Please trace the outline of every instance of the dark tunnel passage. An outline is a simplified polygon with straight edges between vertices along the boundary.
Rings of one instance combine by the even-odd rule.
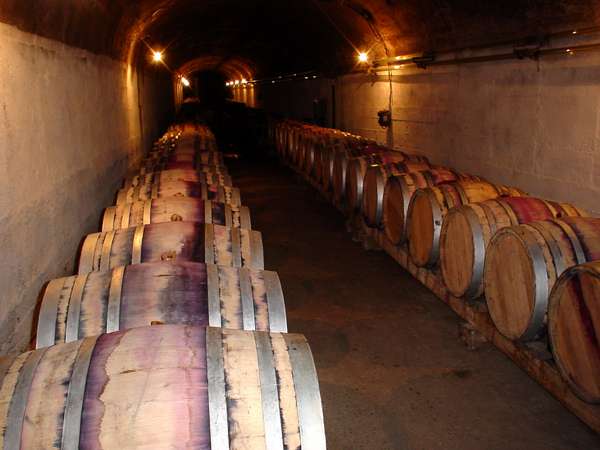
[[[600,215],[600,3],[593,0],[201,0],[99,0],[91,2],[62,0],[0,0],[0,289],[0,356],[25,351],[34,343],[41,296],[49,280],[76,273],[84,236],[97,231],[105,206],[115,204],[115,192],[168,145],[177,146],[174,134],[197,133],[195,145],[210,134],[252,214],[253,229],[262,231],[266,269],[277,271],[283,284],[290,330],[308,336],[321,386],[327,440],[331,449],[599,449],[600,411],[597,404],[582,402],[560,379],[546,335],[531,344],[509,343],[519,354],[510,361],[497,331],[480,350],[468,351],[456,334],[462,319],[426,288],[428,277],[441,277],[442,267],[415,270],[421,285],[383,251],[367,252],[364,248],[380,247],[357,231],[356,216],[334,201],[333,187],[323,190],[313,165],[330,163],[332,177],[334,160],[319,159],[326,148],[351,159],[363,176],[371,165],[384,164],[373,155],[385,148],[414,156],[410,163],[427,162],[432,170],[451,168],[453,178],[470,177],[500,186],[516,186],[526,194],[553,202],[573,204],[593,218]],[[594,250],[572,244],[575,263],[593,260]],[[598,350],[596,315],[588,321],[590,346]],[[475,316],[488,308],[483,299],[465,303]],[[522,372],[524,355],[542,355]],[[548,278],[558,279],[560,269],[548,269]],[[555,257],[556,245],[539,258]],[[6,374],[0,358],[0,389]],[[281,142],[275,130],[290,132]],[[589,365],[600,369],[600,356]],[[0,411],[8,400],[0,394]]]

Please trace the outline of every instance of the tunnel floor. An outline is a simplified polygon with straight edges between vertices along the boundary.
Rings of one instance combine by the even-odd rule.
[[[475,351],[468,350],[458,337],[459,318],[383,252],[364,250],[346,231],[343,217],[312,188],[287,168],[272,160],[229,163],[235,184],[241,189],[243,203],[251,208],[253,227],[263,233],[265,268],[279,273],[285,296],[290,331],[307,335],[317,366],[324,409],[328,448],[335,450],[376,449],[443,449],[448,450],[563,449],[567,450],[600,448],[600,439],[499,351],[487,344]]]

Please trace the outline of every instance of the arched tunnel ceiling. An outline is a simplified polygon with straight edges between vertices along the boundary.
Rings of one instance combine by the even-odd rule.
[[[237,61],[249,61],[258,76],[305,70],[320,70],[330,74],[350,69],[354,62],[354,48],[371,50],[375,56],[384,56],[383,40],[393,54],[480,44],[496,40],[540,34],[564,27],[593,25],[598,22],[600,8],[596,0],[277,0],[98,0],[91,2],[72,0],[1,0],[0,5],[0,20],[31,32],[96,52],[127,60],[132,54],[132,49],[146,50],[140,42],[142,38],[153,46],[167,49],[165,54],[169,65],[175,69],[196,58],[213,57],[214,69],[233,73]]]

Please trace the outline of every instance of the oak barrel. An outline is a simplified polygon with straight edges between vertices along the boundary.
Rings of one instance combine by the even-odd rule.
[[[554,359],[561,373],[575,393],[583,400],[590,403],[600,403],[600,260],[575,266],[566,270],[557,281],[550,295],[548,311],[548,330]]]
[[[0,359],[0,426],[4,432],[0,434],[0,448],[9,449],[45,450],[50,448],[92,450],[151,449],[232,449],[285,448],[326,450],[319,385],[311,352],[304,336],[295,334],[257,332],[187,325],[159,325],[130,329],[75,341]]]
[[[226,186],[232,186],[232,181],[229,175],[209,173],[199,173],[194,170],[175,169],[138,174],[126,179],[124,183],[124,189],[133,186],[137,186],[143,184],[151,184],[175,181],[202,183],[212,185],[216,184]]]
[[[172,150],[153,152],[148,155],[142,162],[142,167],[149,171],[155,168],[168,169],[171,165],[188,164],[198,170],[206,170],[206,168],[212,168],[216,171],[226,172],[226,168],[224,164],[223,154],[216,151],[199,151],[192,149],[185,149],[177,148]]]
[[[383,199],[386,183],[389,177],[414,172],[418,172],[432,168],[427,160],[422,160],[412,161],[407,159],[406,161],[389,164],[374,164],[367,168],[364,178],[363,185],[362,206],[361,210],[366,224],[371,227],[375,227],[379,228],[382,224],[383,216]]]
[[[406,239],[407,216],[409,204],[413,194],[417,189],[435,186],[439,184],[460,180],[469,176],[463,176],[449,169],[441,168],[437,168],[428,170],[401,174],[389,177],[385,184],[382,202],[382,224],[384,232],[387,237],[392,243],[397,245],[403,243]]]
[[[191,222],[167,222],[121,229],[87,235],[83,242],[80,256],[78,273],[83,274],[95,271],[105,271],[119,266],[144,262],[166,261],[170,260],[203,262],[236,267],[245,267],[264,270],[262,237],[259,232],[240,228],[229,228],[224,226]]]
[[[186,181],[203,181],[210,184],[221,184],[225,186],[232,186],[231,178],[226,170],[213,166],[202,166],[197,169],[187,163],[173,163],[168,166],[142,167],[137,174],[125,180],[124,186],[136,186],[141,183],[148,182],[148,176],[153,177],[155,173],[166,172],[168,178],[170,172],[177,171],[181,173],[186,171],[190,175],[185,175]],[[193,177],[192,173],[196,173],[197,177]]]
[[[117,193],[116,204],[132,203],[137,201],[169,197],[187,197],[208,200],[240,206],[241,202],[239,189],[228,186],[181,181],[173,181],[161,182],[159,181],[154,183],[146,183],[120,189]]]
[[[494,234],[502,228],[536,221],[573,216],[588,215],[571,205],[544,200],[532,197],[504,197],[479,203],[472,203],[451,209],[443,221],[440,239],[440,266],[443,279],[448,290],[457,297],[477,298],[483,293],[483,272],[486,247]]]
[[[499,185],[495,185],[485,181],[458,181],[418,190],[412,195],[407,214],[407,233],[409,253],[414,264],[420,267],[436,265],[439,258],[439,243],[443,218],[451,208],[474,202],[479,202],[504,196],[520,196],[525,193],[517,189]]]
[[[97,272],[51,280],[45,289],[38,318],[36,348],[43,347],[119,330],[149,325],[154,322],[163,323],[212,326],[247,330],[287,332],[284,300],[279,278],[275,272],[230,267],[199,263],[173,261],[169,262],[146,263],[117,267],[111,271]]]
[[[558,277],[567,269],[575,265],[600,259],[600,219],[583,217],[566,217],[561,219],[542,221],[504,228],[497,232],[488,245],[484,268],[484,290],[490,316],[499,331],[509,339],[525,341],[543,336],[546,330],[546,317],[549,294]]]
[[[231,227],[251,228],[250,214],[248,208],[244,206],[238,206],[193,198],[177,197],[164,197],[150,200],[122,204],[106,208],[103,216],[102,231],[109,231],[115,229],[158,223],[177,221],[185,221],[216,224]]]

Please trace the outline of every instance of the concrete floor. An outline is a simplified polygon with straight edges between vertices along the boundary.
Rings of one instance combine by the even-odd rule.
[[[328,448],[335,450],[386,449],[502,450],[509,449],[600,449],[600,437],[590,430],[500,352],[488,345],[470,352],[458,338],[458,317],[383,252],[366,251],[345,232],[344,217],[288,169],[265,160],[231,167],[235,182],[241,189],[243,202],[251,208],[253,227],[263,233],[266,269],[276,270],[281,278],[287,306],[290,331],[307,335],[317,365],[325,416]]]

